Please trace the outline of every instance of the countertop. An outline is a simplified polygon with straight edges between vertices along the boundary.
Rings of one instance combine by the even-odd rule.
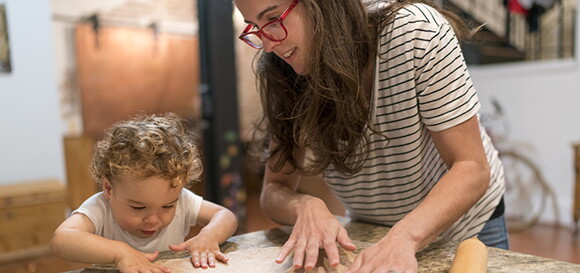
[[[580,265],[532,255],[488,247],[488,263],[487,272],[494,273],[502,273],[557,272],[561,273],[570,272],[580,272]],[[221,245],[222,250],[226,253],[240,250],[255,249],[277,246],[282,246],[290,234],[291,227],[282,227],[234,236]],[[459,242],[437,240],[417,253],[419,272],[447,272],[450,268]],[[389,228],[360,222],[352,222],[347,219],[339,217],[339,219],[348,231],[350,237],[359,249],[364,249],[380,239],[388,232]],[[114,273],[119,271],[103,266],[97,266],[67,273]],[[188,253],[179,253],[163,252],[160,259],[181,258],[186,257]]]

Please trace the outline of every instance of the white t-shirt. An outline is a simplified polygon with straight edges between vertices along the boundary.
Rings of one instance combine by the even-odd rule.
[[[95,234],[113,240],[125,242],[141,252],[150,253],[156,251],[160,251],[169,250],[168,246],[182,243],[189,232],[191,226],[195,226],[197,222],[197,218],[200,210],[203,198],[186,189],[183,189],[177,202],[175,215],[171,223],[165,228],[150,238],[145,239],[137,238],[121,228],[116,222],[112,213],[109,202],[104,196],[103,192],[96,193],[85,201],[74,213],[81,213],[87,216],[93,222],[95,229]]]

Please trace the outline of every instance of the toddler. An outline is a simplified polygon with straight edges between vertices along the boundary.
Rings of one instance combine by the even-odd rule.
[[[96,144],[91,169],[92,176],[102,190],[88,199],[57,228],[50,243],[51,252],[65,259],[82,263],[114,263],[121,272],[171,272],[168,268],[151,262],[164,250],[186,251],[190,252],[193,266],[203,268],[214,267],[216,260],[227,262],[228,258],[219,250],[219,245],[232,235],[237,227],[237,220],[232,212],[221,206],[204,200],[184,187],[198,179],[202,172],[202,164],[192,134],[186,130],[181,120],[173,114],[142,116],[117,123],[107,130],[105,137]],[[191,227],[196,225],[204,226],[198,235],[184,242]]]

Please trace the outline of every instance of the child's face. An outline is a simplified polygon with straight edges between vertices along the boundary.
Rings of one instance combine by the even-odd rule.
[[[157,177],[152,177],[144,179],[135,179],[131,178],[118,182],[114,186],[105,178],[103,182],[103,190],[105,197],[109,200],[113,215],[118,225],[126,231],[139,238],[150,238],[170,224],[175,214],[176,206],[182,187],[171,188],[168,180]]]

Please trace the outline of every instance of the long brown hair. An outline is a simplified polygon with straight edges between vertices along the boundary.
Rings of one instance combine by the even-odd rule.
[[[263,152],[269,139],[274,141],[279,145],[273,150],[265,153],[266,159],[276,155],[279,159],[268,166],[274,171],[280,171],[284,163],[289,163],[294,169],[306,174],[319,174],[331,164],[338,170],[346,174],[352,174],[360,171],[368,155],[369,132],[376,133],[370,125],[370,101],[371,95],[373,66],[377,48],[378,30],[385,26],[402,7],[411,3],[420,2],[433,6],[432,2],[420,1],[401,1],[395,2],[384,0],[361,1],[353,0],[300,0],[300,4],[305,12],[311,32],[307,34],[310,39],[309,74],[305,76],[297,75],[291,67],[273,53],[260,52],[257,59],[256,70],[258,88],[263,109],[263,115],[256,127],[255,136],[262,136]],[[437,9],[445,15],[455,28],[459,38],[467,33],[467,29],[456,15]],[[297,150],[306,148],[312,151],[313,157],[307,166],[300,165],[294,156]],[[369,7],[382,2],[391,4],[376,8]]]

